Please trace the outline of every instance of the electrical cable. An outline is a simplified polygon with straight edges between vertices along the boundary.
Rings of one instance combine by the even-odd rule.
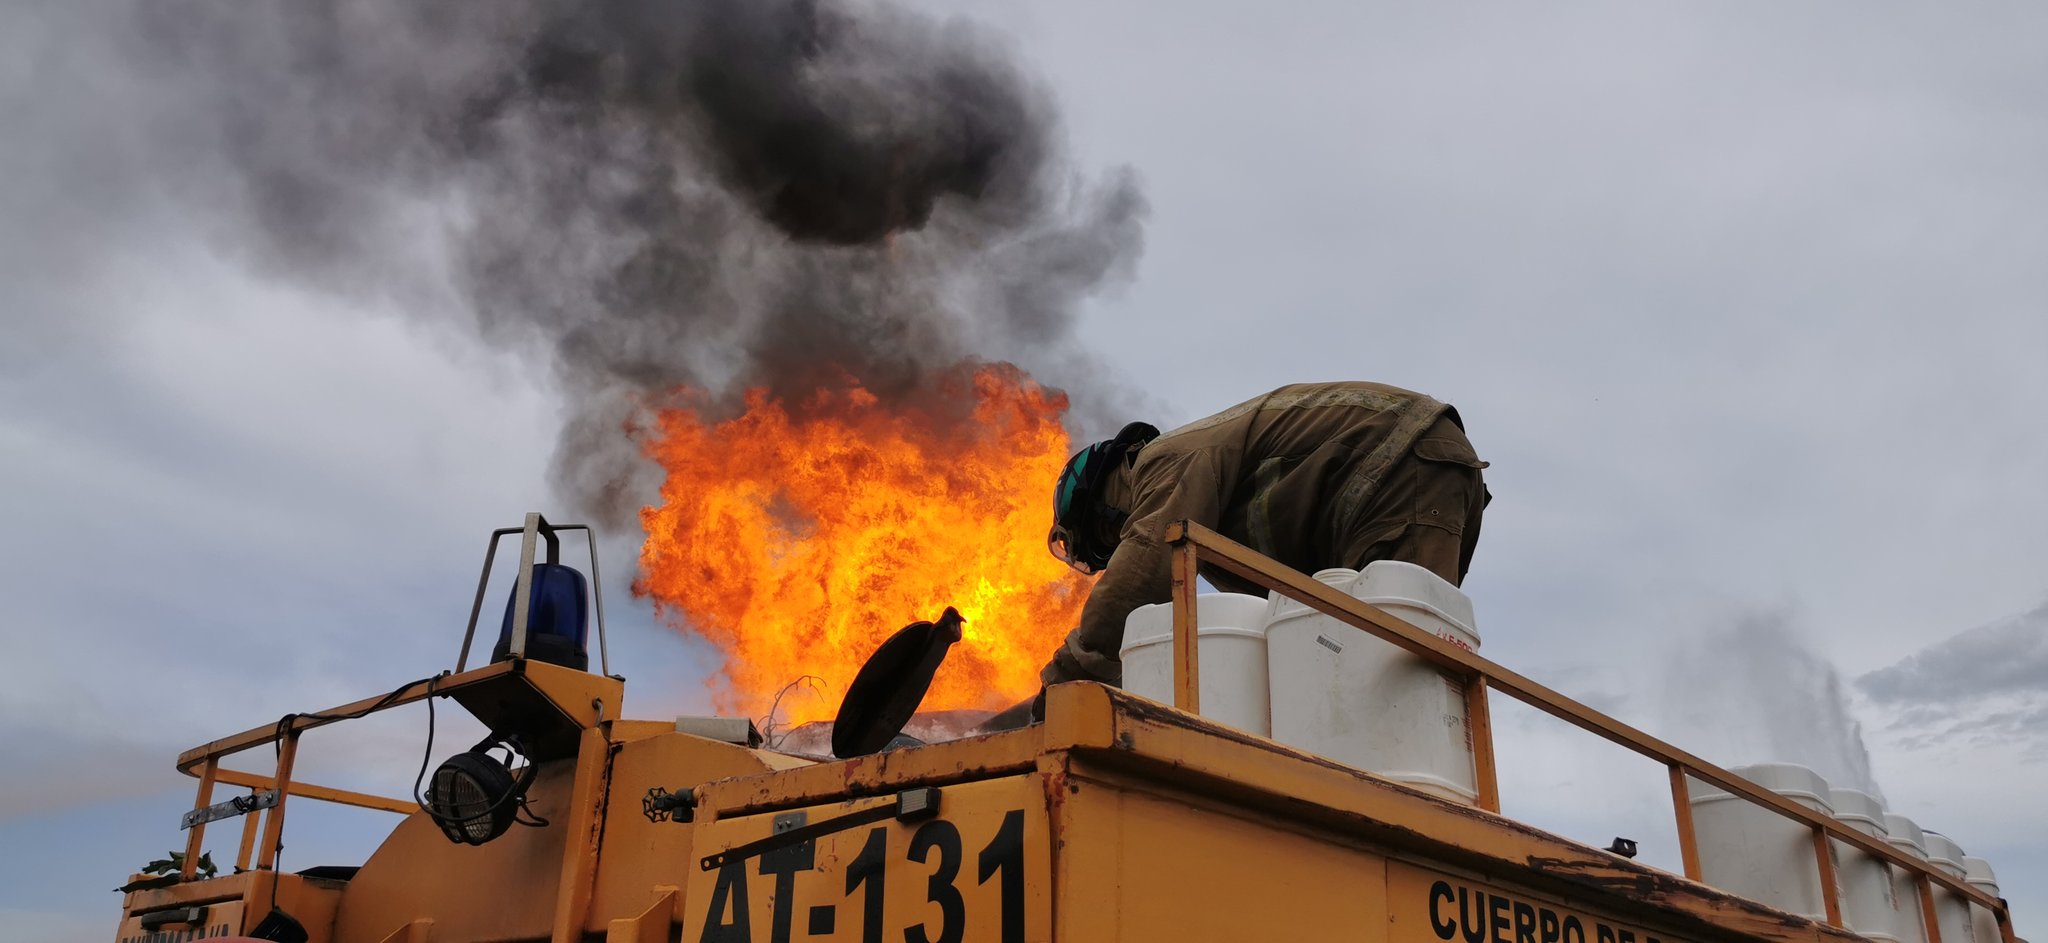
[[[452,823],[459,827],[461,823],[495,814],[509,800],[517,801],[512,822],[531,827],[544,827],[551,823],[530,810],[525,788],[517,788],[501,796],[488,807],[470,815],[459,818],[445,816],[433,809],[423,796],[422,787],[431,758],[436,728],[436,717],[433,701],[433,682],[447,674],[428,680],[429,692],[426,701],[429,717],[426,742],[420,766],[416,775],[413,794],[417,807],[440,826]],[[501,738],[493,731],[486,743],[501,742],[508,746],[508,752],[515,751],[530,766],[533,762],[520,738],[516,736]],[[518,817],[523,811],[530,820],[523,820]]]
[[[427,767],[431,761],[436,725],[434,705],[438,682],[452,673],[445,671],[437,675],[404,683],[364,708],[344,713],[286,713],[280,717],[273,730],[273,758],[281,758],[283,739],[294,734],[297,721],[303,719],[325,722],[358,719],[389,706],[410,690],[421,685],[427,688],[424,698],[429,713],[428,734],[420,768],[415,780],[414,797],[419,808],[438,824],[447,819],[428,806],[421,793]],[[550,822],[530,810],[525,793],[522,789],[507,794],[477,815],[493,815],[509,798],[517,801],[514,822],[534,827],[545,827]],[[272,849],[273,871],[277,871],[282,855],[282,832]],[[516,736],[505,739],[531,765],[531,759],[525,755],[524,746]],[[276,882],[272,882],[270,905],[275,908]],[[531,821],[517,817],[522,811]]]
[[[413,791],[416,804],[431,817],[434,815],[421,797],[420,789],[432,754],[436,726],[433,699],[430,691],[429,696],[425,699],[429,717],[427,728],[427,737]]]
[[[293,735],[297,720],[304,718],[325,722],[358,719],[390,705],[407,691],[421,684],[427,685],[430,714],[434,682],[448,673],[405,683],[364,708],[353,712],[334,714],[316,712],[308,713],[287,713],[282,715],[274,727],[272,740],[274,758],[281,759],[283,738]],[[281,862],[283,844],[282,829],[278,841],[271,849],[272,873],[278,873]],[[269,909],[275,911],[276,905],[277,881],[271,880]],[[282,802],[286,784],[273,784],[280,791],[279,801]]]

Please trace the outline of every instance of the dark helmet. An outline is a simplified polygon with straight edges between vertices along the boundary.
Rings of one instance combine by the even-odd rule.
[[[1105,505],[1102,486],[1116,466],[1159,435],[1158,428],[1140,421],[1127,424],[1113,439],[1100,441],[1075,454],[1064,467],[1055,485],[1055,517],[1047,542],[1052,554],[1082,574],[1093,574],[1105,567],[1113,550],[1126,513]]]

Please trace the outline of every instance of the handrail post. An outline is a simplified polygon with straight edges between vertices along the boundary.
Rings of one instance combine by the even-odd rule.
[[[1680,763],[1668,764],[1671,791],[1674,807],[1682,865],[1685,877],[1694,881],[1703,881],[1696,833],[1686,781],[1685,769]]]
[[[1917,876],[1917,882],[1926,939],[1927,943],[1942,943],[1937,910],[1933,894],[1933,886],[1928,872],[1924,871]]]
[[[508,655],[517,658],[525,658],[531,608],[532,573],[539,535],[547,526],[538,512],[528,512],[523,530],[519,566],[515,579],[512,627],[508,645]],[[554,535],[550,532],[546,535],[549,542],[549,562],[553,562],[556,548]]]
[[[254,850],[256,838],[259,831],[259,824],[265,820],[264,810],[253,810],[244,815],[241,839],[235,867],[237,872],[248,870]],[[251,796],[261,795],[260,791],[252,788]]]
[[[1811,832],[1814,847],[1827,923],[1831,926],[1839,928],[1844,926],[1830,838],[1827,829],[1815,826]]]
[[[1197,607],[1197,546],[1185,534],[1172,550],[1172,588],[1173,598],[1172,623],[1175,672],[1175,707],[1190,713],[1200,713],[1199,659]]]
[[[1490,717],[1489,684],[1484,674],[1476,673],[1468,677],[1464,686],[1467,731],[1473,756],[1477,802],[1480,808],[1496,814],[1500,812],[1500,801]]]
[[[483,605],[488,582],[497,547],[502,537],[510,533],[515,533],[518,529],[500,529],[493,532],[487,547],[486,555],[476,594],[456,666],[455,672],[459,674],[466,670],[466,665]]]
[[[194,823],[189,830],[180,874],[182,880],[189,881],[195,877],[198,859],[201,853],[206,822],[202,820]],[[211,804],[219,763],[218,757],[210,757],[203,766],[193,807],[195,811],[204,809]]]
[[[277,800],[267,814],[264,831],[263,844],[258,852],[257,870],[270,870],[274,868],[277,851],[281,841],[285,807],[289,794],[290,778],[301,731],[292,728],[280,743],[273,788],[277,789]]]

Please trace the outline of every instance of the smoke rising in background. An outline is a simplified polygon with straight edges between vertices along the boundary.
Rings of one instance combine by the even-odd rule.
[[[1725,767],[1765,762],[1789,762],[1813,768],[1834,787],[1848,787],[1882,795],[1874,779],[1862,727],[1852,714],[1847,687],[1835,667],[1806,646],[1791,615],[1776,611],[1750,611],[1702,632],[1678,648],[1668,669],[1661,699],[1666,728],[1685,731],[1682,741],[1691,751]]]
[[[464,325],[488,343],[543,356],[567,402],[552,475],[563,497],[615,527],[652,496],[647,467],[627,429],[640,412],[680,385],[725,395],[764,385],[799,411],[809,392],[853,380],[885,399],[932,405],[937,378],[980,360],[1016,359],[1072,393],[1084,415],[1106,408],[1109,387],[1087,382],[1089,361],[1070,341],[1076,310],[1088,295],[1129,275],[1141,250],[1145,203],[1130,171],[1087,178],[1066,163],[1053,102],[1000,41],[964,22],[934,20],[878,2],[699,0],[689,3],[147,5],[128,11],[122,51],[149,98],[145,135],[158,185],[224,249],[275,279]]]

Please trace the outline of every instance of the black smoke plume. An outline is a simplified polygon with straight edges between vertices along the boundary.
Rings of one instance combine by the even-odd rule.
[[[152,121],[162,175],[220,239],[266,275],[461,322],[492,343],[543,354],[570,405],[553,465],[557,487],[586,511],[617,524],[642,497],[643,462],[626,429],[637,412],[681,385],[723,393],[763,384],[797,406],[816,385],[852,378],[884,398],[927,394],[936,376],[978,359],[1065,360],[1078,303],[1130,271],[1141,248],[1144,202],[1129,172],[1084,179],[1065,162],[1053,103],[1002,42],[978,28],[881,3],[779,0],[600,3],[149,4],[136,10],[133,57],[158,78]]]

